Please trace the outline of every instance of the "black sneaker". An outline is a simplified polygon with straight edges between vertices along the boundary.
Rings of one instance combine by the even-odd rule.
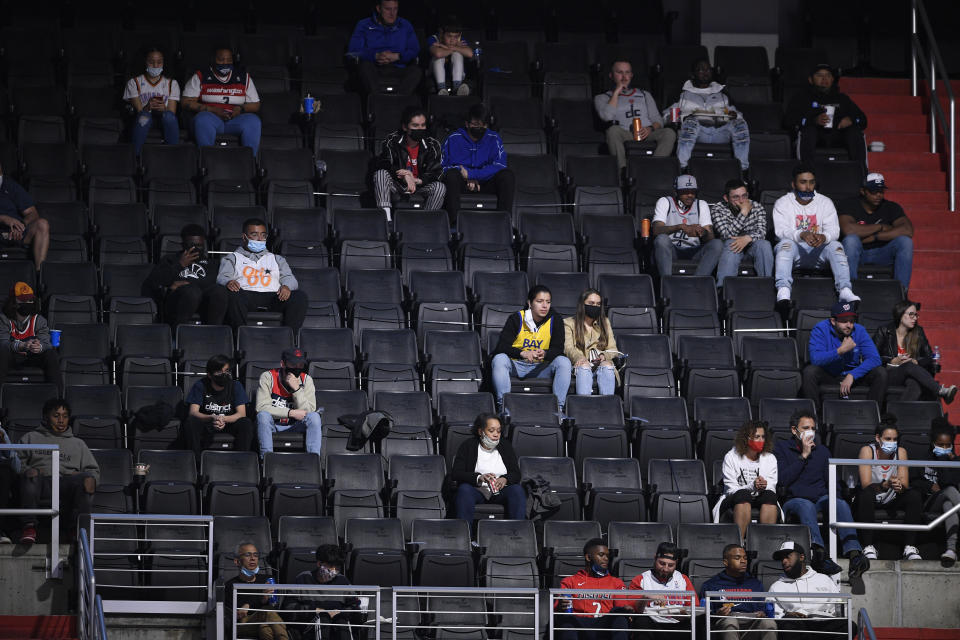
[[[851,551],[849,555],[849,567],[848,574],[851,579],[858,577],[870,569],[870,560],[862,553],[858,551]]]

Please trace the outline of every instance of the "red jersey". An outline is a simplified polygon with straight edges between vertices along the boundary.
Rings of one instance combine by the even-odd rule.
[[[272,377],[271,402],[273,406],[281,408],[290,409],[294,407],[292,402],[293,394],[280,382],[280,372],[277,368],[270,370]],[[276,421],[281,425],[289,424],[289,418],[283,418]],[[306,375],[306,373],[301,373],[299,377],[302,385]]]
[[[23,330],[21,331],[17,329],[16,322],[13,320],[10,321],[10,334],[13,339],[21,341],[36,337],[36,332],[35,328],[37,315],[33,313],[29,318]]]
[[[407,170],[410,171],[415,179],[419,178],[418,156],[421,147],[418,143],[415,147],[405,147],[408,154]]]
[[[623,580],[609,574],[603,577],[596,577],[588,569],[582,569],[575,574],[564,578],[561,584],[561,589],[578,590],[625,590]],[[629,602],[624,598],[612,596],[608,594],[585,594],[586,597],[571,598],[574,610],[578,615],[598,617],[609,612],[616,606],[628,606]]]

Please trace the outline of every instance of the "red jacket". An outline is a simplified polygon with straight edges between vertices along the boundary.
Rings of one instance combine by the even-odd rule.
[[[603,577],[595,577],[588,569],[582,569],[575,574],[564,578],[561,584],[561,589],[580,590],[625,590],[623,580],[609,574]],[[625,598],[615,597],[610,595],[586,594],[587,597],[572,598],[573,609],[579,615],[596,617],[608,613],[616,606],[627,606],[630,602]],[[590,595],[596,595],[592,600]]]

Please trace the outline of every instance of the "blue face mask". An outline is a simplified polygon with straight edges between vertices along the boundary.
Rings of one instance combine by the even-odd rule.
[[[258,253],[266,250],[266,241],[262,240],[254,240],[247,238],[246,241],[248,250],[254,253]]]
[[[233,68],[233,64],[217,64],[213,67],[219,75],[227,75],[232,72]]]
[[[953,451],[952,447],[945,447],[933,446],[933,454],[937,457],[946,457],[950,455]]]
[[[259,565],[253,570],[248,569],[245,567],[241,567],[241,572],[244,576],[249,577],[254,577],[259,573],[260,569]]]
[[[804,202],[808,202],[815,197],[815,191],[807,191],[795,190],[795,194],[798,199]]]
[[[596,563],[591,563],[591,571],[595,576],[600,577],[605,577],[609,573],[608,569],[602,567]]]
[[[883,452],[889,455],[896,453],[898,449],[898,443],[895,441],[883,441],[880,443],[880,447]]]

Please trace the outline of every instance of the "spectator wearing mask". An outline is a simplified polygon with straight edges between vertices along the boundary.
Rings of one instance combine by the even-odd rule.
[[[697,198],[698,188],[696,179],[691,175],[680,175],[675,180],[675,197],[660,197],[656,203],[653,224],[655,262],[661,275],[672,275],[673,259],[697,260],[696,275],[711,275],[716,268],[723,249],[723,243],[714,237],[710,208],[704,200]]]
[[[557,611],[563,613],[572,611],[573,615],[556,616],[557,640],[576,640],[584,637],[590,640],[596,640],[600,637],[607,637],[611,640],[627,640],[629,619],[625,614],[630,613],[627,599],[599,594],[593,597],[558,598],[556,607]],[[561,580],[560,588],[564,590],[591,590],[600,591],[625,589],[623,581],[609,573],[610,553],[608,547],[600,537],[586,541],[583,550],[585,566],[574,574]],[[595,631],[601,629],[616,629],[613,631]],[[558,629],[576,629],[577,631],[562,631]]]
[[[279,431],[305,433],[306,449],[309,453],[320,454],[322,441],[321,416],[317,411],[314,382],[306,372],[307,361],[301,349],[288,349],[283,351],[280,368],[266,371],[260,375],[256,404],[258,432],[261,458],[268,452],[273,452],[273,434]]]
[[[365,94],[380,93],[382,83],[388,86],[390,92],[406,95],[413,94],[422,77],[421,69],[414,63],[420,48],[414,28],[406,19],[398,17],[399,5],[398,0],[379,0],[375,6],[373,16],[358,21],[348,44],[348,55],[357,59],[360,81]]]
[[[175,330],[178,325],[189,323],[195,314],[199,313],[204,325],[223,325],[226,312],[228,295],[226,289],[217,283],[217,274],[206,250],[205,232],[198,224],[188,224],[181,229],[182,253],[163,256],[160,262],[152,271],[145,284],[148,293],[160,301],[164,319]]]
[[[391,212],[394,198],[407,197],[414,194],[420,194],[425,198],[424,209],[435,210],[442,208],[447,189],[441,179],[442,168],[440,143],[434,138],[427,135],[427,114],[420,106],[409,106],[403,110],[401,118],[401,129],[390,134],[386,139],[377,161],[373,177],[374,190],[377,206],[386,212],[388,222],[392,220]]]
[[[69,530],[76,531],[78,515],[89,513],[100,475],[99,465],[85,442],[73,434],[70,424],[71,411],[69,404],[64,400],[54,398],[45,402],[42,409],[41,426],[21,436],[20,444],[31,445],[57,445],[59,449],[59,485],[61,505],[60,510],[64,522]],[[52,457],[49,451],[18,451],[21,473],[19,485],[21,509],[39,509],[41,501],[50,499],[52,488]],[[37,538],[37,516],[24,516],[20,544],[33,544]]]
[[[0,342],[0,384],[4,381],[11,368],[18,369],[29,366],[43,368],[45,382],[60,384],[60,371],[58,354],[51,343],[50,331],[47,321],[39,312],[37,300],[32,288],[26,282],[17,282],[11,289],[0,316],[0,325],[7,339]]]
[[[356,613],[360,606],[360,601],[357,597],[338,594],[327,595],[324,591],[299,591],[284,598],[280,608],[285,611],[299,611],[303,613],[286,613],[289,622],[308,623],[323,623],[323,637],[332,640],[353,640],[349,625],[354,625],[364,622],[359,617],[363,614]],[[316,548],[316,569],[300,572],[294,579],[294,584],[311,586],[324,585],[346,587],[351,584],[344,574],[345,554],[336,544],[323,544]]]
[[[228,47],[217,47],[214,52],[212,64],[205,70],[197,70],[187,82],[182,95],[184,108],[196,114],[193,121],[194,138],[199,147],[214,145],[217,134],[238,135],[242,145],[250,148],[256,158],[261,136],[261,122],[257,114],[260,110],[261,102],[252,78],[246,71],[235,66],[233,51]]]
[[[774,262],[772,249],[766,237],[767,231],[766,211],[760,202],[751,200],[746,183],[739,179],[727,181],[724,188],[723,201],[710,205],[710,215],[717,237],[723,244],[723,250],[720,255],[717,268],[717,287],[721,289],[726,278],[737,275],[743,256],[750,256],[754,262],[754,268],[758,276],[767,277],[773,273]]]
[[[741,541],[745,541],[748,527],[751,521],[753,506],[758,507],[760,512],[758,522],[766,524],[777,523],[778,509],[776,490],[778,471],[776,458],[773,454],[773,434],[768,432],[767,423],[759,421],[747,421],[736,433],[733,447],[725,454],[722,465],[724,496],[714,507],[714,519],[719,523],[722,512],[732,511],[734,520],[740,529]]]
[[[924,495],[924,511],[936,513],[946,513],[954,506],[960,503],[960,470],[941,467],[910,467],[910,484]],[[938,462],[954,462],[958,460],[954,452],[955,428],[944,416],[932,419],[930,437],[930,448],[926,459]],[[960,517],[955,512],[944,520],[945,540],[944,550],[939,557],[943,567],[952,567],[957,561],[958,526],[960,528]]]
[[[775,621],[767,617],[765,600],[759,599],[746,599],[738,604],[736,593],[755,592],[765,592],[766,590],[760,581],[748,572],[748,557],[746,549],[741,544],[729,544],[723,549],[722,559],[724,570],[702,584],[699,596],[702,602],[708,592],[720,592],[729,593],[730,600],[725,602],[711,600],[711,612],[714,632],[723,640],[777,640],[776,625]]]
[[[653,156],[669,156],[672,152],[676,137],[676,133],[672,128],[664,127],[664,123],[653,97],[649,92],[630,86],[633,79],[633,71],[631,63],[625,60],[617,60],[612,63],[609,76],[613,84],[613,88],[594,97],[594,108],[601,121],[608,124],[605,133],[608,152],[616,157],[620,170],[627,166],[624,144],[629,141],[634,141],[633,121],[639,117],[641,126],[639,133],[640,141],[649,141],[657,144]]]
[[[288,635],[285,625],[276,611],[263,611],[263,609],[272,609],[269,603],[271,591],[264,590],[251,594],[237,594],[237,638],[261,640],[288,640]],[[232,605],[234,589],[243,589],[246,584],[267,584],[269,577],[266,572],[261,570],[259,550],[252,541],[243,541],[237,545],[234,561],[239,570],[238,574],[225,583],[225,603],[228,608]]]
[[[858,459],[892,461],[886,465],[861,465],[858,469],[861,488],[856,503],[856,517],[859,522],[874,523],[876,508],[905,511],[904,524],[923,525],[922,497],[920,492],[910,487],[908,467],[898,465],[893,461],[909,459],[906,450],[898,445],[899,433],[895,418],[886,415],[884,420],[876,428],[875,441],[861,448]],[[902,535],[904,544],[902,560],[920,560],[921,556],[916,546],[917,531],[903,531]],[[874,530],[864,528],[860,533],[864,556],[871,560],[877,558],[877,549],[873,544]]]
[[[600,395],[614,395],[618,376],[613,360],[619,353],[611,325],[604,312],[603,299],[598,291],[592,288],[584,291],[580,296],[575,316],[564,319],[564,354],[573,365],[576,379],[576,391],[578,395],[592,395],[595,380]]]
[[[267,247],[268,232],[266,222],[258,218],[251,218],[244,221],[242,228],[243,246],[222,257],[216,282],[228,290],[227,322],[234,328],[247,324],[247,315],[250,310],[262,309],[283,313],[283,325],[290,327],[296,332],[302,325],[306,314],[308,301],[305,293],[299,290],[298,282],[285,258],[269,251]]]
[[[164,67],[164,54],[159,48],[153,47],[147,50],[145,56],[145,72],[128,80],[122,98],[130,104],[136,114],[131,131],[131,141],[138,156],[152,128],[161,128],[165,144],[179,144],[179,126],[176,114],[181,95],[179,83],[173,78],[163,75]]]
[[[628,587],[629,590],[659,591],[690,591],[692,596],[668,595],[658,597],[649,595],[632,603],[632,607],[639,616],[634,616],[634,628],[640,630],[636,634],[637,640],[669,640],[679,635],[678,631],[686,629],[688,635],[691,623],[690,606],[699,604],[694,586],[689,577],[677,570],[681,558],[680,551],[673,542],[663,542],[658,545],[652,568],[634,577]],[[698,638],[704,634],[697,633]]]
[[[513,520],[526,519],[526,494],[520,483],[521,479],[517,457],[510,442],[502,437],[502,427],[499,416],[483,413],[478,415],[473,424],[474,438],[466,440],[460,445],[455,456],[451,475],[457,486],[455,502],[456,516],[472,526],[476,505],[482,503],[505,504],[507,518]]]
[[[803,593],[839,593],[839,585],[832,578],[809,567],[803,546],[793,541],[788,540],[782,543],[780,547],[773,555],[773,560],[781,562],[785,574],[770,586],[769,592],[784,593],[783,597],[772,598],[778,629],[786,632],[783,637],[799,636],[802,631],[821,633],[841,634],[845,637],[848,632],[847,618],[843,615],[842,600],[801,598],[792,594]],[[857,637],[856,623],[853,624],[853,637]]]
[[[237,451],[250,451],[254,429],[251,421],[246,415],[246,405],[249,400],[242,384],[233,379],[231,372],[231,359],[225,355],[215,355],[207,361],[205,377],[195,382],[185,398],[185,402],[188,406],[188,416],[184,423],[183,438],[186,447],[194,452],[198,465],[203,450],[209,446],[215,434],[224,433],[233,435],[234,439],[233,449]]]
[[[498,210],[512,211],[515,187],[515,176],[507,166],[507,156],[499,134],[489,129],[490,113],[481,102],[469,108],[464,127],[451,132],[442,145],[443,182],[446,187],[446,206],[451,226],[455,225],[462,192],[493,193],[497,196]]]

